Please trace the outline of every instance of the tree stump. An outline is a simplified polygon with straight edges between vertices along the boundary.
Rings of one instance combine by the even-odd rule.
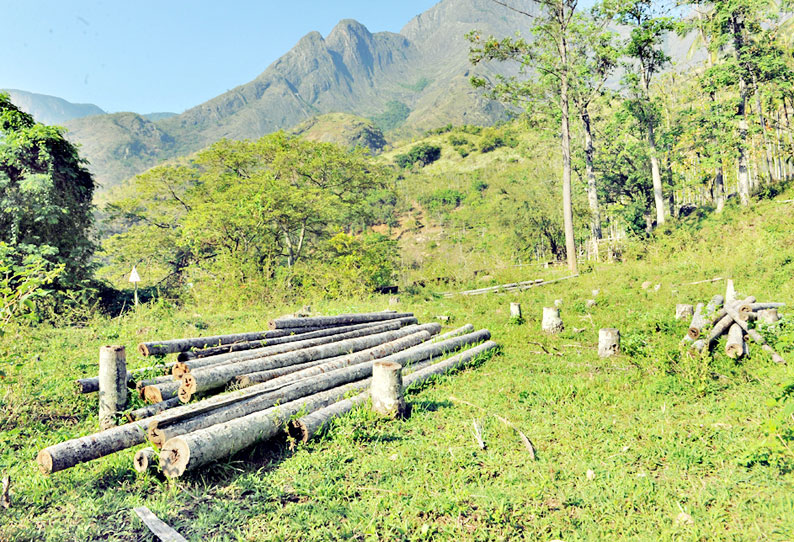
[[[511,320],[520,322],[522,319],[522,314],[521,307],[520,303],[511,302],[510,307],[510,316]]]
[[[389,302],[388,302],[390,306],[398,305],[400,303],[400,299],[399,296],[392,296],[389,298]]]
[[[555,299],[554,304],[555,307],[561,307],[563,303],[563,300],[561,299]]]
[[[676,311],[675,316],[676,320],[680,320],[690,318],[694,315],[694,306],[690,304],[676,304]]]
[[[585,301],[586,308],[590,308],[594,307],[597,303],[595,299],[589,299]]]
[[[393,418],[404,417],[407,413],[407,406],[403,397],[402,367],[399,363],[382,361],[373,363],[371,389],[372,407],[374,411],[382,415]]]
[[[593,297],[597,297],[599,295],[600,291],[600,289],[595,289],[591,291],[593,292],[592,293]]]
[[[543,307],[542,326],[542,331],[549,333],[559,333],[565,328],[560,317],[559,309],[556,307]]]
[[[757,316],[759,322],[766,324],[772,324],[780,320],[778,312],[776,308],[771,308],[758,311]]]
[[[99,363],[99,426],[103,430],[116,425],[116,415],[125,409],[127,401],[127,376],[125,346],[104,346],[100,348]]]
[[[616,355],[620,349],[620,333],[618,329],[612,328],[604,328],[599,330],[599,339],[598,352],[600,357],[604,358]]]
[[[143,473],[150,469],[154,470],[156,463],[155,459],[158,454],[151,446],[137,451],[134,457],[133,462],[134,469],[139,473]]]
[[[644,281],[641,286],[643,288],[641,289],[646,289],[646,290],[652,286],[652,283],[649,281]]]

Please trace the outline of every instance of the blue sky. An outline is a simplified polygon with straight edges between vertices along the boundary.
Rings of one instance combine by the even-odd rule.
[[[245,1],[225,0],[0,0],[0,50],[4,51],[0,71],[0,88],[12,88],[58,96],[73,102],[93,103],[110,112],[133,111],[144,113],[159,111],[180,112],[254,78],[309,31],[316,30],[326,35],[341,18],[352,18],[360,21],[372,31],[397,31],[414,16],[434,5],[437,0],[337,0]]]
[[[141,113],[170,111],[178,113],[253,79],[308,32],[316,29],[325,36],[341,18],[353,18],[363,23],[373,32],[388,30],[398,32],[411,18],[433,6],[437,0],[225,0],[0,0],[0,49],[4,56],[0,68],[0,88],[11,88],[52,95],[77,103],[94,103],[109,112],[130,111]]]

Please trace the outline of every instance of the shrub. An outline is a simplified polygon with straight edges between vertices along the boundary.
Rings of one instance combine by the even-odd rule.
[[[418,163],[422,167],[423,167],[439,159],[441,155],[441,147],[424,143],[413,147],[407,154],[402,154],[395,156],[395,163],[402,168],[406,168]]]
[[[431,194],[420,198],[420,201],[425,208],[431,212],[437,212],[458,207],[464,199],[464,194],[457,190],[453,189],[439,189]]]

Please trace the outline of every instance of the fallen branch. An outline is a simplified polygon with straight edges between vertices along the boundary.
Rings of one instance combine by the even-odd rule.
[[[498,415],[494,415],[497,419],[509,427],[515,430],[519,435],[525,447],[530,455],[530,459],[534,460],[536,457],[535,447],[522,431],[514,424],[508,420]],[[487,413],[487,410],[480,406],[450,395],[450,400],[454,402],[462,403]]]
[[[2,494],[0,494],[0,505],[6,509],[10,508],[11,504],[10,493],[10,489],[11,481],[10,476],[4,476],[2,479]]]
[[[482,437],[482,427],[478,424],[476,419],[472,419],[473,425],[473,433],[478,445],[482,451],[486,449],[486,445]]]

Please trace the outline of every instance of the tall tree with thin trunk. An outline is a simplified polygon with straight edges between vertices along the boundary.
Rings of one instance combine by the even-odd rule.
[[[632,110],[636,117],[645,127],[647,144],[649,148],[655,210],[657,225],[665,223],[664,200],[655,130],[659,120],[658,108],[652,98],[650,89],[653,76],[662,70],[669,62],[670,58],[662,49],[662,43],[666,34],[674,29],[673,19],[663,16],[659,11],[658,3],[651,0],[625,0],[619,3],[617,14],[617,21],[631,27],[631,33],[625,48],[625,54],[631,60],[627,65],[628,70],[625,80],[632,95]]]
[[[514,61],[520,64],[524,75],[531,69],[543,80],[554,85],[552,96],[556,96],[556,103],[548,105],[559,108],[562,162],[563,170],[563,217],[567,263],[571,272],[577,273],[577,260],[574,234],[571,179],[572,167],[571,161],[570,98],[571,87],[570,32],[579,0],[532,0],[537,9],[533,14],[500,0],[492,0],[513,12],[534,19],[533,31],[537,39],[531,44],[522,38],[485,38],[475,31],[467,36],[472,44],[469,57],[474,64],[490,61]],[[478,87],[491,87],[491,95],[505,101],[514,103],[531,96],[534,82],[519,78],[498,77],[498,82],[492,85],[483,77],[474,77],[471,82]]]

